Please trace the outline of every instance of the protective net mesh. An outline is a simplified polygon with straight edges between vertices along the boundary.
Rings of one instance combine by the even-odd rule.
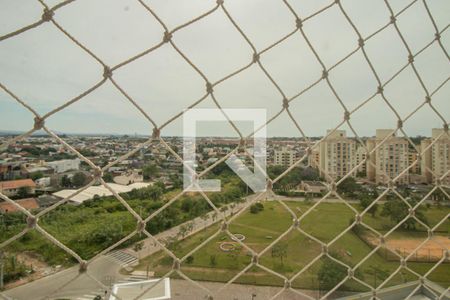
[[[378,292],[394,277],[406,270],[416,275],[419,280],[416,287],[407,298],[411,298],[418,289],[427,287],[428,277],[439,266],[449,261],[448,249],[425,274],[419,274],[408,266],[408,262],[422,246],[432,239],[434,231],[448,219],[449,213],[431,228],[415,215],[415,211],[436,191],[440,191],[450,200],[447,190],[449,170],[442,174],[436,174],[430,169],[433,179],[433,186],[430,192],[413,206],[396,188],[396,184],[413,168],[420,163],[422,156],[440,139],[449,137],[448,124],[443,115],[433,104],[433,96],[447,84],[449,76],[432,91],[427,88],[415,64],[416,58],[432,45],[436,45],[443,51],[448,63],[449,57],[440,37],[450,26],[439,29],[426,1],[413,0],[395,14],[388,0],[383,1],[391,16],[384,25],[368,36],[363,36],[346,10],[345,4],[338,0],[332,2],[305,18],[301,18],[287,0],[279,2],[292,16],[292,30],[263,50],[258,51],[252,40],[244,31],[227,8],[226,1],[218,0],[213,8],[177,27],[170,29],[152,8],[151,2],[139,0],[140,7],[148,13],[148,18],[156,19],[161,26],[161,41],[150,48],[129,58],[114,66],[109,66],[97,55],[62,26],[58,20],[58,11],[69,9],[74,0],[67,0],[50,8],[44,1],[39,1],[43,9],[42,18],[34,23],[0,37],[0,43],[10,39],[20,39],[23,32],[32,32],[34,28],[50,23],[66,38],[93,58],[104,70],[98,81],[88,89],[42,116],[1,82],[0,87],[13,99],[34,115],[34,127],[24,134],[7,140],[0,148],[3,152],[8,146],[28,137],[38,130],[43,130],[92,168],[93,181],[68,197],[34,215],[3,194],[0,198],[14,206],[27,216],[27,226],[23,231],[0,244],[2,250],[32,230],[37,231],[49,241],[71,255],[80,263],[80,273],[88,276],[106,290],[111,288],[90,273],[89,264],[139,234],[143,234],[150,238],[173,259],[173,268],[160,281],[176,273],[202,291],[211,299],[218,293],[234,282],[243,274],[255,266],[283,280],[285,284],[270,299],[276,299],[288,290],[308,299],[317,298],[292,287],[293,281],[304,274],[314,263],[326,257],[348,270],[347,276],[335,286],[318,297],[322,299],[327,298],[348,280],[353,280],[364,286],[373,293],[373,299],[379,299]],[[219,110],[227,105],[215,97],[215,87],[255,65],[267,77],[279,95],[280,110],[268,120],[267,125],[278,118],[289,118],[302,136],[308,143],[306,154],[276,178],[267,178],[267,191],[256,195],[244,204],[231,216],[215,206],[206,193],[200,192],[216,214],[217,220],[222,223],[221,228],[180,259],[163,243],[146,230],[146,225],[187,192],[183,190],[150,216],[144,219],[113,189],[102,178],[103,173],[113,166],[127,159],[156,140],[183,165],[183,160],[160,133],[167,126],[183,115],[183,110],[162,124],[157,124],[152,118],[151,112],[146,112],[114,77],[115,73],[125,66],[134,62],[145,56],[151,56],[154,51],[167,44],[171,46],[190,67],[204,79],[205,91],[202,97],[193,100],[189,108],[194,107],[210,96]],[[257,252],[231,233],[228,227],[254,203],[266,197],[272,197],[272,187],[303,161],[307,161],[326,139],[342,126],[348,126],[365,152],[365,158],[339,179],[321,170],[327,180],[328,190],[325,195],[299,217],[281,198],[273,197],[292,216],[292,223],[288,230],[278,236],[262,251]],[[77,102],[109,81],[130,102],[153,127],[153,136],[132,151],[101,168],[92,162],[44,124],[47,119]],[[62,243],[39,224],[40,219],[84,190],[98,182],[108,189],[136,220],[136,230],[86,262],[76,252]],[[377,97],[381,97],[386,107],[396,115],[398,124],[391,134],[400,134],[417,153],[417,158],[393,178],[388,173],[384,174],[386,185],[376,200],[360,213],[338,192],[338,186],[364,164],[373,164],[370,158],[379,149],[389,142],[389,135],[370,149],[352,126],[352,115]],[[248,63],[213,83],[174,41],[173,37],[191,25],[211,15],[224,13],[228,20],[253,51]],[[219,291],[212,291],[203,285],[201,281],[192,280],[183,272],[181,265],[193,254],[221,233],[225,233],[252,254],[251,262],[226,283]],[[290,98],[259,59],[292,37],[303,39],[321,67],[322,75]],[[385,246],[385,239],[409,219],[413,219],[428,231],[428,236],[415,250],[404,256],[392,251],[399,261],[398,267],[381,284],[373,285],[357,277],[357,270],[374,253]],[[342,108],[342,121],[318,141],[311,141],[305,134],[290,108],[290,104],[323,82]],[[337,8],[354,31],[355,43],[354,50],[332,65],[327,67],[302,26],[327,11]],[[259,262],[261,257],[292,232],[298,232],[321,245],[322,251],[297,273],[289,278]],[[329,75],[339,66],[358,53],[362,54],[376,81],[377,88],[368,99],[363,99],[353,110],[349,110],[335,88]],[[328,242],[321,241],[302,228],[302,221],[314,212],[315,208],[331,196],[347,206],[354,214],[354,221],[338,235]],[[366,43],[389,28],[393,28],[407,53],[404,64],[386,81],[381,80],[375,65],[366,51]],[[356,226],[361,226],[370,231],[378,238],[377,246],[353,267],[330,254],[330,249],[336,241]],[[412,70],[418,80],[418,84],[426,95],[421,104],[405,117],[401,117],[383,90],[406,69]],[[387,232],[383,234],[364,222],[363,218],[373,206],[389,193],[394,194],[408,207],[410,213]],[[403,13],[418,5],[427,15],[434,27],[435,33],[420,50],[413,52],[396,23]],[[403,129],[403,124],[424,106],[428,106],[443,123],[443,131],[424,149],[418,149]],[[240,150],[239,146],[199,174],[199,178],[205,177],[211,170],[230,156]],[[230,121],[242,141],[249,139],[254,135],[244,136],[234,124]],[[439,299],[444,298],[449,288],[444,286],[444,292],[440,294],[430,290]],[[54,295],[71,281],[53,291]],[[139,299],[148,291],[144,291],[135,299]]]

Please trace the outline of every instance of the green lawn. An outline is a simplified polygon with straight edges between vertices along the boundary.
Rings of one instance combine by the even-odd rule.
[[[192,262],[182,264],[181,270],[194,280],[226,281],[232,278],[251,262],[251,257],[246,249],[236,244],[236,251],[225,253],[218,248],[223,241],[233,242],[225,233],[220,232],[216,237],[194,253]],[[290,228],[292,221],[292,216],[280,203],[264,202],[264,210],[256,215],[246,212],[236,219],[229,227],[231,232],[246,235],[245,244],[254,250],[259,252],[266,248],[281,234]],[[273,256],[270,248],[260,259],[261,264],[290,278],[303,268],[322,252],[320,244],[297,230],[293,230],[278,243],[286,245],[286,255],[282,258]],[[347,228],[355,214],[348,206],[338,203],[321,203],[300,221],[300,227],[303,231],[324,242],[329,242],[335,239],[338,234]],[[355,266],[373,250],[351,230],[333,242],[329,249],[330,253],[351,266]],[[382,252],[373,254],[358,268],[357,277],[372,285],[379,284],[398,268],[399,262],[385,260]],[[265,285],[283,285],[283,280],[257,267],[252,267],[243,275],[238,278],[235,282]],[[218,226],[213,226],[174,245],[172,249],[178,257],[182,257],[219,230]],[[166,274],[171,268],[171,259],[164,252],[159,252],[142,260],[137,268],[143,270],[148,268],[159,276]],[[317,274],[323,262],[319,260],[298,277],[293,283],[295,287],[309,289],[319,289]],[[428,278],[444,286],[450,285],[450,272],[448,272],[449,264],[440,264]],[[364,217],[364,222],[384,233],[393,226],[389,220],[377,214],[373,217],[368,215]],[[431,207],[426,213],[430,223],[435,224],[448,213],[448,208]],[[286,205],[298,216],[304,214],[312,205],[301,202],[287,201]],[[388,286],[418,279],[414,274],[404,271],[389,282]],[[417,273],[424,274],[433,267],[435,263],[419,263],[409,262],[408,266]],[[368,289],[353,280],[349,280],[343,286],[344,290],[365,291]],[[424,232],[396,231],[392,234],[397,237],[423,236]],[[439,234],[448,235],[448,219]],[[358,211],[360,207],[354,206]]]

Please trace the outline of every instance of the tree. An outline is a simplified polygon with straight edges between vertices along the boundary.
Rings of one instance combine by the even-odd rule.
[[[405,202],[395,199],[397,200],[389,200],[385,202],[382,209],[381,214],[383,216],[389,217],[392,222],[396,224],[402,221],[406,217],[408,216],[409,212],[409,206]],[[403,228],[409,230],[415,230],[417,222],[414,218],[408,218],[402,225]],[[424,223],[428,225],[428,221],[423,211],[424,208],[417,208],[414,213],[417,218]],[[409,203],[413,206],[415,205],[414,200],[410,200]]]
[[[192,264],[194,260],[194,257],[190,255],[190,257],[189,255],[186,259],[186,263],[188,264]]]
[[[69,179],[67,175],[63,175],[61,178],[61,186],[64,187],[70,187],[71,185],[71,180]]]
[[[259,213],[259,212],[264,210],[264,208],[263,204],[262,204],[258,202],[256,203],[251,205],[250,207],[250,211],[252,214],[256,214]]]
[[[110,173],[109,172],[105,172],[103,176],[103,180],[106,182],[113,182],[113,175]]]
[[[18,197],[22,198],[26,198],[30,193],[31,191],[29,187],[24,187],[26,186],[19,188],[17,193]]]
[[[143,170],[143,176],[145,180],[148,180],[157,176],[157,174],[158,170],[156,165],[154,164],[148,164],[144,166],[142,172]]]
[[[216,255],[210,255],[210,265],[212,266],[216,266],[217,264],[217,260]]]
[[[361,207],[365,210],[368,206],[369,207],[372,203],[374,201],[367,197],[361,197],[360,202]],[[378,205],[376,202],[374,205],[370,207],[368,211],[372,216],[373,217],[375,217],[375,215],[378,209]]]
[[[274,257],[279,257],[281,265],[283,265],[283,257],[287,257],[287,244],[283,243],[279,243],[272,247],[271,252],[271,256]]]
[[[87,178],[85,174],[82,172],[78,172],[73,176],[72,180],[72,184],[76,187],[79,187],[83,186],[86,182]]]
[[[345,196],[351,197],[355,197],[355,193],[360,190],[359,185],[358,185],[353,177],[350,176],[346,178],[337,186],[337,192]]]
[[[44,175],[42,172],[38,171],[39,172],[32,173],[31,176],[30,176],[33,181],[37,180],[45,176]]]
[[[138,252],[143,249],[143,243],[142,241],[137,243],[133,246],[133,250],[136,252]]]
[[[149,197],[154,200],[157,200],[163,193],[163,188],[162,190],[160,186],[153,186],[148,188]]]
[[[347,271],[345,267],[333,261],[328,258],[322,259],[322,264],[318,272],[318,277],[319,283],[321,288],[325,290],[330,290],[333,288],[347,276]]]

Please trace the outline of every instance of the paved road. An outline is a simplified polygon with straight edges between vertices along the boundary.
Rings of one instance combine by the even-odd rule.
[[[72,280],[74,281],[64,287],[63,291],[76,291],[77,294],[81,294],[88,293],[94,290],[101,288],[98,284],[86,275],[84,274],[74,280],[73,279],[79,275],[78,266],[75,266],[52,275],[40,279],[19,287],[3,292],[3,294],[12,299],[24,300],[47,299],[48,296],[60,294],[62,293],[57,290],[68,282]],[[88,268],[88,274],[96,278],[105,284],[109,285],[111,280],[118,280],[123,277],[118,272],[121,268],[120,264],[111,263],[111,259],[105,256],[94,261]]]

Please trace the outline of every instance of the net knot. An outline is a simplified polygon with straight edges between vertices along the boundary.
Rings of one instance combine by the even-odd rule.
[[[46,8],[45,8],[42,15],[42,20],[45,22],[51,21],[54,15],[54,12],[53,11]]]
[[[225,0],[218,0],[216,1],[217,5],[223,5],[224,1]]]
[[[348,276],[350,279],[354,277],[354,270],[350,268],[346,271],[348,272]]]
[[[171,33],[167,31],[165,31],[164,34],[163,38],[163,42],[166,43],[170,42],[172,37],[172,33]]]
[[[211,83],[209,82],[207,82],[206,85],[206,90],[208,94],[211,94],[213,91],[213,87]]]
[[[350,112],[349,111],[345,111],[344,114],[344,119],[345,121],[349,121],[350,119]]]
[[[104,66],[103,78],[104,76],[105,80],[107,78],[111,78],[112,76],[112,71],[108,66]]]
[[[283,108],[286,109],[289,107],[289,102],[287,98],[283,98]]]
[[[377,93],[379,94],[383,93],[384,89],[382,86],[378,86],[377,89]]]
[[[45,120],[43,118],[39,117],[35,117],[34,120],[34,130],[38,130],[42,129],[45,124]]]
[[[153,127],[152,138],[154,139],[158,139],[160,136],[160,129],[155,127],[154,129]]]
[[[221,230],[223,231],[227,231],[228,229],[228,225],[229,225],[225,220],[221,225]]]
[[[401,258],[400,263],[401,267],[405,268],[407,266],[407,262],[405,258]]]
[[[252,264],[257,265],[259,261],[259,258],[257,254],[254,254],[252,257]]]
[[[441,36],[440,33],[435,33],[435,40],[440,40]]]
[[[28,216],[26,221],[27,223],[27,227],[30,228],[35,228],[37,223],[37,218],[34,216]]]
[[[103,170],[102,172],[101,168],[97,167],[93,169],[93,173],[92,171],[94,177],[97,178],[101,178],[103,175]]]
[[[178,258],[174,258],[173,261],[173,270],[180,270],[180,268],[181,264],[179,259]]]
[[[323,70],[322,73],[322,79],[326,79],[328,76],[328,71],[327,70]]]
[[[298,18],[296,20],[296,26],[298,29],[302,28],[303,24],[302,20]]]
[[[291,287],[291,283],[290,280],[286,279],[284,283],[284,287],[287,289],[289,289]]]
[[[337,187],[337,186],[335,182],[334,182],[330,184],[329,187],[329,191],[334,193],[335,191],[336,193]]]
[[[395,184],[393,180],[389,180],[388,183],[388,188],[392,190],[395,189]]]
[[[365,42],[363,38],[359,38],[358,41],[358,43],[359,47],[363,47],[365,43]]]
[[[391,16],[390,19],[390,23],[393,24],[396,22],[396,17],[395,16]]]
[[[413,63],[414,61],[414,56],[411,54],[409,54],[408,57],[408,61],[409,63]]]
[[[136,229],[138,233],[142,233],[145,229],[145,222],[143,220],[139,220],[137,223],[137,227]]]
[[[397,128],[399,128],[399,129],[403,127],[403,121],[402,120],[398,120],[397,123]]]
[[[430,96],[426,96],[425,98],[425,102],[427,103],[431,103],[431,97]]]
[[[259,62],[260,55],[258,53],[254,53],[253,55],[252,62],[255,63]]]
[[[82,260],[79,265],[79,273],[83,273],[87,271],[88,265],[86,261],[84,260]]]
[[[440,178],[436,178],[435,181],[435,186],[439,187],[440,185],[441,187],[442,182]]]

